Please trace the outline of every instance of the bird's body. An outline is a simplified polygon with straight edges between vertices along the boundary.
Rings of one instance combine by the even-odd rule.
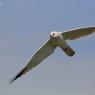
[[[51,32],[50,34],[50,38],[52,42],[52,46],[54,43],[54,45],[59,47],[69,56],[73,56],[75,53],[73,49],[67,44],[64,38],[63,36],[62,38],[62,33],[60,32]]]
[[[35,52],[35,55],[34,53],[31,59],[25,67],[12,79],[10,83],[11,83],[16,80],[16,79],[20,77],[27,72],[32,69],[39,64],[46,58],[53,53],[56,48],[56,47],[60,47],[68,56],[73,56],[75,53],[75,51],[67,44],[66,40],[73,40],[81,37],[84,36],[88,35],[95,32],[95,27],[89,27],[85,28],[81,28],[67,31],[68,32],[57,32],[55,31],[50,33],[50,39],[40,48]]]

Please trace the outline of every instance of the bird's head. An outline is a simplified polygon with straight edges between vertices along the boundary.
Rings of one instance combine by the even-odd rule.
[[[62,34],[59,32],[53,31],[55,32],[51,32],[50,35],[50,39],[52,39],[57,40],[62,39]]]

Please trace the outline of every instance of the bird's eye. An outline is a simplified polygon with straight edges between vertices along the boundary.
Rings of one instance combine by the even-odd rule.
[[[53,37],[55,34],[56,33],[53,33]]]

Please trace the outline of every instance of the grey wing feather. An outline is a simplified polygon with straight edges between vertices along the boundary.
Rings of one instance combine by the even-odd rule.
[[[33,56],[32,58],[24,68],[10,81],[10,84],[14,81],[19,77],[21,76],[36,66],[40,63],[51,54],[52,54],[55,49],[56,48],[52,45],[50,40],[48,41],[39,49],[38,50]]]
[[[65,40],[73,40],[81,37],[86,36],[90,34],[95,32],[95,27],[89,27],[85,28],[81,28],[79,29],[70,30],[66,32],[63,32],[62,35]]]

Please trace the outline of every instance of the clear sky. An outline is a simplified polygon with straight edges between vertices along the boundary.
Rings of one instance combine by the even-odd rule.
[[[59,48],[55,51],[53,55],[52,55],[44,61],[41,64],[31,71],[17,80],[11,85],[8,85],[8,81],[18,73],[27,63],[32,56],[33,53],[48,39],[49,39],[49,33],[52,31],[63,31],[74,28],[81,27],[94,26],[95,24],[95,0],[0,0],[0,94],[3,95],[94,95],[95,93],[95,35],[91,35],[77,40],[72,41],[68,41],[69,45],[76,51],[76,55],[72,57],[71,58],[64,54]]]

